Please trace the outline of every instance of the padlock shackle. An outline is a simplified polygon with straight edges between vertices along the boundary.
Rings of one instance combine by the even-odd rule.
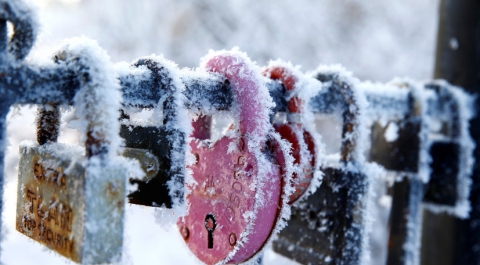
[[[360,125],[359,119],[360,109],[357,102],[356,93],[352,88],[350,84],[342,80],[338,73],[334,74],[330,74],[316,73],[315,78],[322,82],[332,82],[332,84],[329,88],[329,93],[335,94],[339,94],[339,103],[342,107],[342,115],[343,119],[342,132],[342,141],[340,153],[341,155],[340,159],[342,163],[354,162],[357,156],[358,138],[358,133]]]
[[[164,101],[159,103],[163,106],[156,106],[162,108],[163,112],[163,119],[162,124],[168,126],[172,127],[176,127],[175,123],[177,119],[178,113],[178,106],[176,105],[175,92],[180,89],[176,87],[171,76],[171,70],[166,67],[159,61],[152,57],[146,57],[138,59],[132,65],[136,67],[144,66],[151,71],[152,77],[153,87],[157,89],[155,92],[159,94],[159,98]]]
[[[458,139],[462,134],[462,129],[460,107],[458,99],[449,86],[442,85],[435,82],[425,84],[425,88],[434,90],[433,91],[437,94],[439,101],[443,103],[443,107],[445,107],[446,115],[451,116],[447,120],[449,127],[446,136],[454,140]]]
[[[100,48],[96,42],[85,37],[73,38],[64,42],[61,49],[54,57],[54,61],[74,73],[80,88],[75,94],[73,101],[77,116],[82,122],[79,129],[84,136],[86,155],[89,158],[95,156],[100,156],[104,161],[108,157],[114,157],[118,156],[122,140],[119,135],[120,125],[119,120],[122,96],[119,83],[114,69],[106,52]]]
[[[138,90],[136,94],[146,93],[158,98],[149,105],[157,110],[152,117],[163,120],[152,126],[135,126],[130,130],[129,126],[122,126],[120,133],[125,139],[125,144],[129,147],[147,149],[161,161],[157,175],[152,179],[143,181],[139,179],[131,180],[138,184],[138,189],[129,195],[130,203],[152,206],[156,204],[163,207],[161,202],[167,200],[163,205],[168,208],[178,209],[177,213],[184,211],[184,197],[185,176],[190,173],[185,172],[186,156],[188,149],[186,136],[190,136],[191,130],[189,122],[190,118],[185,108],[185,95],[184,97],[185,86],[178,68],[174,62],[165,59],[161,56],[150,56],[139,58],[129,68],[146,68],[151,77],[140,85],[146,89]],[[135,105],[125,104],[138,108],[145,107],[141,104]],[[159,192],[166,195],[160,195]],[[137,103],[141,103],[140,99]]]
[[[203,67],[208,71],[224,74],[229,81],[234,92],[238,108],[237,117],[240,121],[239,129],[242,134],[246,134],[260,136],[260,139],[264,139],[270,127],[269,118],[270,107],[274,105],[266,87],[264,81],[257,68],[250,60],[247,56],[242,53],[234,51],[231,52],[224,51],[211,54],[204,60]]]
[[[288,68],[284,66],[269,66],[262,71],[263,75],[273,80],[278,80],[282,82],[285,87],[286,91],[285,98],[288,92],[292,93],[297,89],[296,85],[300,77],[295,76],[293,72]],[[288,113],[296,114],[300,114],[304,112],[304,102],[301,98],[297,96],[293,96],[288,100],[287,105],[287,109]]]
[[[358,118],[359,114],[359,108],[357,104],[357,100],[353,91],[350,85],[344,82],[340,87],[340,92],[343,97],[344,102],[345,106],[343,112],[342,142],[341,151],[341,161],[346,162],[355,160],[354,153],[358,146],[357,140],[358,140],[356,133],[360,126]],[[350,106],[354,106],[353,108]]]
[[[0,27],[4,27],[0,32],[6,31],[6,21],[12,22],[14,29],[13,35],[9,42],[6,35],[0,37],[0,58],[4,53],[9,53],[17,60],[23,60],[28,54],[33,46],[38,33],[37,30],[37,17],[31,9],[23,1],[12,0],[8,1],[4,1],[0,2]]]
[[[37,141],[39,145],[43,145],[49,142],[57,142],[60,129],[60,111],[58,105],[53,105],[47,104],[49,105],[42,105],[37,108]]]
[[[298,80],[298,76],[297,78],[287,67],[277,66],[270,66],[265,68],[262,72],[263,75],[273,80],[278,80],[282,82],[285,87],[287,91],[293,91]]]

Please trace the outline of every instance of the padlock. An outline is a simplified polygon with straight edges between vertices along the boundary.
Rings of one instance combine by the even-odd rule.
[[[369,153],[369,160],[379,164],[389,171],[402,172],[409,174],[414,174],[418,172],[420,164],[419,165],[421,143],[420,134],[422,127],[422,119],[418,115],[410,111],[407,115],[397,120],[390,120],[387,124],[383,125],[379,122],[375,122],[371,128],[371,147]],[[386,139],[387,130],[395,130],[396,135],[396,139]],[[414,99],[411,92],[408,97],[408,104],[412,106]]]
[[[271,237],[284,225],[281,219],[288,218],[289,213],[288,198],[293,190],[290,186],[294,160],[288,152],[289,147],[272,128],[269,122],[269,108],[272,103],[260,74],[247,57],[238,51],[213,53],[204,60],[204,69],[223,74],[229,81],[234,91],[236,102],[232,108],[235,122],[225,136],[214,142],[209,141],[211,117],[201,114],[198,121],[194,122],[193,140],[189,143],[196,163],[188,168],[192,170],[193,180],[187,183],[189,214],[178,219],[177,225],[182,236],[192,252],[202,261],[207,264],[239,263],[254,258],[255,254],[260,252]]]
[[[422,221],[423,209],[429,209],[435,212],[444,211],[463,218],[468,215],[469,174],[472,165],[471,144],[466,127],[469,117],[463,117],[456,96],[465,97],[465,94],[459,91],[454,92],[448,84],[438,81],[419,86],[409,82],[394,83],[395,86],[409,89],[407,102],[409,111],[399,120],[391,120],[386,126],[382,126],[378,123],[372,127],[372,147],[370,151],[370,159],[384,166],[387,170],[395,172],[398,176],[391,190],[392,196],[392,205],[389,223],[390,232],[389,239],[387,264],[400,264],[417,263],[421,259],[419,246],[422,240],[428,240],[428,236],[422,238],[422,231],[431,229],[426,222],[422,229]],[[396,128],[398,136],[393,140],[387,140],[385,136],[390,127]],[[434,121],[439,124],[439,131],[435,132],[431,126]],[[423,245],[430,243],[424,241]],[[425,160],[430,157],[430,161]]]
[[[389,190],[392,200],[389,221],[389,231],[387,264],[416,264],[418,260],[419,249],[417,248],[421,233],[422,199],[424,195],[424,180],[428,178],[426,169],[428,165],[422,152],[426,149],[428,130],[425,123],[425,116],[427,105],[425,101],[423,86],[407,80],[396,80],[387,85],[396,93],[401,92],[405,95],[406,112],[401,116],[390,119],[386,125],[382,125],[378,122],[372,126],[370,155],[368,159],[381,165],[387,170],[395,174],[393,186]],[[391,137],[392,133],[395,137]]]
[[[191,131],[189,123],[180,126],[182,120],[188,119],[187,113],[183,106],[184,102],[182,93],[185,87],[180,78],[176,75],[177,67],[171,62],[159,57],[148,57],[139,59],[131,67],[146,67],[151,73],[152,79],[138,86],[150,88],[143,91],[159,94],[160,102],[155,106],[131,106],[135,107],[146,107],[154,109],[158,112],[162,111],[162,122],[158,125],[137,125],[129,123],[128,115],[123,114],[123,122],[119,135],[125,139],[125,149],[124,156],[139,160],[146,174],[144,179],[129,179],[131,184],[138,186],[128,197],[130,203],[151,206],[171,208],[176,206],[183,207],[184,197],[185,156],[186,146],[185,135],[189,135],[184,130]]]
[[[471,100],[468,95],[458,89],[444,82],[437,81],[425,85],[426,88],[434,91],[437,95],[441,103],[439,112],[444,113],[439,121],[442,125],[439,134],[432,142],[429,149],[429,153],[431,157],[430,166],[430,177],[425,190],[425,195],[423,200],[427,209],[431,209],[435,212],[441,211],[445,211],[455,215],[461,218],[467,217],[470,209],[469,196],[473,158],[473,142],[468,131],[468,123],[471,118],[471,114],[468,110],[468,106],[462,106],[460,102],[465,102],[466,105],[471,104]]]
[[[431,157],[430,166],[430,179],[425,186],[424,209],[421,230],[423,235],[421,239],[421,264],[439,264],[448,262],[458,264],[475,264],[469,255],[461,256],[458,245],[465,247],[461,242],[466,242],[464,233],[461,240],[451,240],[451,244],[445,244],[444,239],[454,239],[467,231],[471,231],[468,224],[474,226],[476,218],[477,196],[473,192],[476,188],[472,180],[476,179],[474,172],[475,163],[474,153],[475,147],[475,143],[472,139],[470,132],[475,135],[476,128],[468,128],[476,123],[472,120],[475,110],[476,96],[470,95],[462,89],[454,86],[443,80],[435,80],[424,85],[427,89],[433,91],[439,99],[435,109],[429,113],[430,118],[438,118],[431,133],[433,142],[428,150]]]
[[[362,96],[359,91],[351,87],[353,83],[349,77],[334,69],[323,72],[318,72],[315,77],[320,80],[327,90],[312,98],[308,103],[314,112],[318,112],[318,96],[329,92],[329,97],[339,99],[335,103],[342,111],[343,122],[342,141],[340,156],[340,163],[322,164],[321,169],[324,175],[321,186],[312,195],[292,206],[292,215],[287,227],[282,230],[273,244],[274,251],[302,264],[360,264],[364,253],[364,244],[366,223],[366,199],[368,195],[369,178],[363,171],[368,165],[361,165],[363,153],[361,146],[362,142],[366,136],[362,131],[361,116],[363,111],[358,103]]]
[[[40,108],[37,123],[37,143],[23,143],[20,148],[16,225],[16,229],[21,233],[75,262],[86,264],[92,264],[120,262],[122,251],[126,177],[128,169],[123,165],[125,161],[119,154],[119,148],[122,141],[118,134],[119,128],[118,118],[121,95],[114,70],[108,67],[110,63],[104,52],[99,50],[94,42],[83,39],[66,43],[64,48],[55,56],[56,63],[77,75],[80,88],[73,99],[79,121],[80,131],[84,133],[85,148],[56,142],[58,134],[60,114],[56,105],[64,102],[53,102]]]
[[[300,97],[299,92],[299,78],[306,78],[290,65],[279,62],[271,62],[269,66],[263,71],[263,75],[273,80],[280,80],[285,88],[285,92],[284,96],[287,100],[287,104],[286,115],[287,123],[274,123],[274,127],[281,137],[291,143],[292,147],[292,154],[294,158],[294,162],[300,169],[299,173],[294,172],[293,177],[295,192],[290,196],[289,203],[291,204],[297,201],[309,188],[315,173],[318,167],[316,158],[318,151],[315,140],[311,131],[304,125],[305,119],[303,116],[306,111],[305,100]],[[314,183],[317,186],[321,183]]]

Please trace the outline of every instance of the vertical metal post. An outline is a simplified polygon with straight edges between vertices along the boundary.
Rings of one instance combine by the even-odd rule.
[[[1,215],[3,211],[3,191],[5,162],[4,162],[6,146],[6,118],[9,108],[8,101],[6,97],[2,96],[0,99],[0,233],[2,232],[1,229],[2,224]],[[7,29],[7,20],[0,20],[0,64],[4,63],[5,58],[7,55],[8,42]],[[0,94],[6,95],[6,93],[2,93],[5,88],[0,86]],[[2,71],[0,69],[0,75],[2,75]],[[0,241],[2,238],[0,235]]]
[[[480,0],[441,0],[440,16],[435,69],[435,78],[442,78],[455,85],[464,87],[466,91],[477,95],[480,91]],[[480,121],[480,116],[478,115],[470,122],[470,132],[476,143],[477,147],[474,153],[476,161],[472,177],[472,187],[470,197],[472,208],[469,219],[461,220],[445,214],[434,214],[426,211],[424,216],[421,261],[422,265],[433,264],[437,265],[458,264],[480,264],[480,258]],[[480,101],[477,97],[476,106],[478,111],[480,108]]]
[[[1,215],[3,211],[3,206],[4,202],[3,200],[4,182],[5,160],[4,162],[5,157],[6,147],[6,118],[9,108],[7,107],[5,111],[3,104],[2,99],[0,99],[0,233],[2,233],[2,235],[0,235],[0,240],[4,239],[3,238],[3,232],[1,228],[2,224],[2,220]],[[1,86],[0,89],[2,89]]]
[[[389,250],[387,258],[387,265],[417,264],[418,260],[418,249],[416,243],[421,233],[420,222],[422,218],[421,205],[420,203],[423,197],[423,193],[424,185],[420,179],[404,176],[403,180],[394,184],[393,189],[393,194],[392,207],[389,224],[390,224]]]

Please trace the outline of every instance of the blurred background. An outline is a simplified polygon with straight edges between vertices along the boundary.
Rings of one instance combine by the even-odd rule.
[[[390,1],[376,0],[365,1],[357,0],[321,0],[275,1],[236,0],[226,1],[200,0],[157,1],[153,0],[40,0],[43,33],[37,46],[40,51],[56,46],[62,39],[82,35],[98,40],[100,46],[107,50],[114,61],[131,61],[135,58],[151,54],[161,54],[174,61],[181,67],[196,67],[200,59],[210,49],[230,49],[236,45],[260,65],[264,65],[271,59],[279,58],[302,66],[304,71],[312,70],[319,64],[340,63],[360,78],[386,82],[396,76],[407,76],[417,79],[430,78],[433,70],[439,0],[394,0]]]
[[[50,56],[63,39],[83,35],[96,40],[111,56],[112,62],[131,61],[138,57],[153,54],[162,54],[182,67],[197,67],[199,59],[210,50],[227,49],[237,46],[261,66],[267,64],[269,60],[279,58],[301,66],[303,71],[313,70],[320,64],[341,64],[362,80],[386,82],[396,77],[408,77],[418,80],[430,79],[433,75],[437,29],[439,0],[417,0],[319,0],[273,1],[237,0],[225,1],[201,0],[134,0],[36,0],[32,3],[38,6],[41,23],[41,35],[29,58]],[[16,232],[14,224],[17,182],[18,145],[21,140],[35,140],[34,107],[14,108],[10,113],[8,130],[9,140],[6,161],[5,207],[4,212],[1,263],[9,265],[36,262],[43,264],[70,264],[72,263]],[[158,224],[159,213],[149,207],[127,206],[127,219],[125,235],[125,264],[196,264],[196,258],[191,255],[174,226]],[[384,229],[375,229],[371,239],[371,264],[384,264],[386,240]],[[379,225],[384,225],[388,214],[388,200],[379,197],[379,207],[373,215]],[[264,264],[297,264],[268,250],[265,255]],[[69,142],[69,133],[64,131],[61,140]]]

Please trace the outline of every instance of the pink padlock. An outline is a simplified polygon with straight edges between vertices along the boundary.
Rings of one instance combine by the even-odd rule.
[[[316,163],[316,152],[317,148],[312,133],[308,131],[302,123],[300,116],[304,112],[305,102],[299,96],[295,95],[288,100],[287,111],[287,123],[274,124],[274,127],[281,136],[292,144],[292,154],[294,158],[294,163],[299,166],[300,172],[293,174],[293,184],[295,189],[294,193],[290,196],[289,203],[292,204],[302,197],[308,189],[313,179]],[[298,77],[293,74],[292,70],[285,66],[270,66],[263,71],[263,75],[267,76],[273,80],[278,80],[282,82],[286,90],[286,93],[294,93],[297,88]]]
[[[288,197],[291,193],[290,180],[292,174],[286,164],[293,165],[293,158],[288,154],[288,150],[278,134],[274,133],[269,121],[269,110],[266,105],[271,99],[259,73],[246,56],[239,52],[220,52],[209,57],[203,66],[209,71],[225,74],[235,92],[236,104],[233,108],[236,123],[226,136],[213,143],[209,142],[211,117],[203,116],[193,123],[194,131],[192,135],[195,139],[190,142],[191,150],[196,159],[196,164],[189,166],[194,180],[186,185],[189,192],[186,198],[190,213],[178,220],[177,224],[185,241],[193,253],[206,264],[240,263],[248,260],[263,248],[266,243],[281,225],[280,219],[286,217],[288,212]]]

